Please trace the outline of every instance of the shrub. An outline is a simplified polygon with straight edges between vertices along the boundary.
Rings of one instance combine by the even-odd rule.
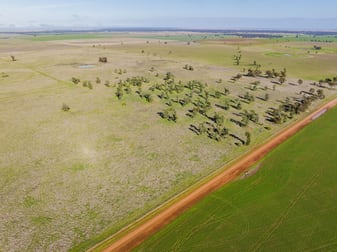
[[[110,87],[110,83],[107,79],[104,84],[106,87]]]
[[[151,103],[153,100],[152,96],[150,95],[152,94],[144,94],[143,98],[144,97],[145,98],[147,102]]]
[[[62,107],[61,109],[66,112],[70,110],[70,108],[65,102],[64,104],[63,102]]]
[[[80,79],[75,77],[72,77],[72,81],[74,84],[78,84],[80,81]]]

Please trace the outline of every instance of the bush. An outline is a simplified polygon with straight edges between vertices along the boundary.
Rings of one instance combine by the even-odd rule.
[[[116,93],[115,93],[119,101],[120,100],[121,100],[123,96],[123,90],[121,88],[117,88],[117,89]]]
[[[144,97],[145,98],[147,102],[151,103],[153,100],[152,96],[150,95],[152,94],[144,94],[143,98]]]
[[[72,81],[74,84],[78,84],[80,81],[80,79],[78,78],[72,77]]]
[[[61,109],[66,112],[70,110],[70,108],[65,102],[64,104],[63,102],[62,107]]]
[[[110,87],[110,83],[107,79],[104,84],[106,87]]]
[[[167,108],[169,109],[165,109],[164,111],[160,113],[160,115],[163,119],[167,119],[169,121],[177,122],[177,115],[176,110],[172,108]]]

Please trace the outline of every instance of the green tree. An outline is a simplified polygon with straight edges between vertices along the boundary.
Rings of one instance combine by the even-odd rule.
[[[264,99],[266,101],[270,100],[269,99],[269,95],[270,94],[266,93]]]
[[[245,145],[249,146],[247,145],[250,145],[251,141],[251,133],[249,132],[245,132],[245,133],[246,138]]]
[[[222,126],[224,122],[224,116],[219,114],[220,113],[215,112],[213,118],[213,120],[217,126]]]
[[[171,107],[169,108],[164,110],[161,114],[162,118],[167,119],[169,121],[177,122],[177,114],[175,109]]]
[[[224,95],[226,96],[230,94],[230,93],[229,89],[225,88],[224,89]]]
[[[148,94],[144,94],[144,97],[147,102],[151,103],[153,100],[153,99],[152,95],[147,93]]]
[[[233,58],[236,65],[240,65],[240,63],[242,56],[240,49],[238,48],[237,54],[233,55]]]
[[[266,70],[265,73],[268,79],[269,78],[273,78],[274,77],[274,73],[270,70]]]
[[[123,96],[123,92],[122,88],[118,87],[116,93],[115,93],[119,101],[120,100],[121,100]]]
[[[75,77],[72,77],[72,81],[74,84],[78,84],[80,81],[80,79]]]
[[[106,87],[110,87],[110,83],[107,79],[104,84]]]
[[[285,76],[280,76],[279,79],[279,83],[281,84],[285,83],[286,79]]]
[[[221,92],[219,91],[215,91],[214,96],[217,100],[218,99],[221,97]]]
[[[199,129],[199,133],[202,134],[208,133],[207,132],[207,126],[206,128],[205,123],[200,123],[198,129]]]
[[[317,95],[320,99],[324,99],[325,97],[324,93],[322,89],[318,89],[317,91]]]
[[[93,87],[91,81],[88,81],[87,85],[89,89],[93,89]]]

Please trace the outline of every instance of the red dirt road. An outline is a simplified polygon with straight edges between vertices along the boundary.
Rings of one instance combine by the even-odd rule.
[[[104,252],[119,251],[128,251],[134,248],[140,244],[146,239],[166,225],[198,201],[204,197],[237,177],[244,171],[263,157],[270,151],[293,135],[308,124],[325,109],[329,109],[337,105],[337,99],[332,101],[321,107],[300,121],[287,128],[263,145],[256,148],[243,157],[223,172],[193,191],[183,198],[159,213],[152,218],[140,225],[136,227],[124,236],[105,249]]]

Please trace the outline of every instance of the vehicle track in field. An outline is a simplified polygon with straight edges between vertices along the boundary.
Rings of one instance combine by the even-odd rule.
[[[279,133],[269,141],[249,152],[224,171],[188,194],[180,199],[180,200],[165,208],[153,217],[136,226],[118,240],[115,240],[113,236],[102,242],[106,243],[110,240],[113,242],[104,249],[103,252],[122,251],[129,251],[142,243],[146,239],[169,223],[197,202],[206,196],[218,189],[225,184],[235,179],[243,172],[263,157],[273,149],[292,136],[311,122],[319,117],[318,114],[322,113],[323,110],[327,110],[337,105],[337,98],[336,98],[308,115],[303,119],[293,124]],[[94,246],[89,252],[95,250]]]

